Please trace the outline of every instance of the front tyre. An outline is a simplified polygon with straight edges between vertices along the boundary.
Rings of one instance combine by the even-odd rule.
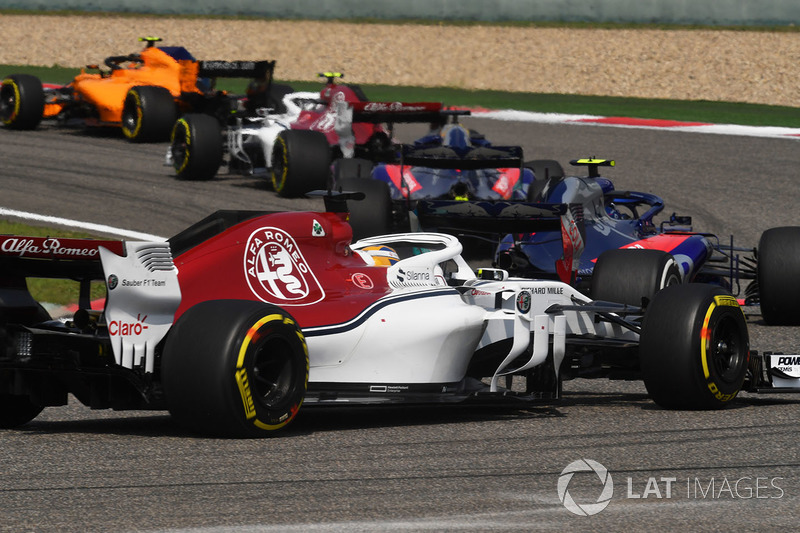
[[[15,74],[3,79],[0,91],[0,118],[4,125],[12,129],[23,130],[31,130],[36,128],[43,119],[45,98],[42,83],[37,77],[25,74]]]
[[[283,130],[278,135],[274,143],[271,161],[271,177],[274,190],[281,197],[297,197],[313,190],[323,190],[327,188],[330,175],[330,163],[331,159],[329,142],[323,133],[309,130]]]
[[[202,114],[187,114],[175,122],[171,134],[170,145],[173,167],[178,178],[192,180],[208,180],[213,178],[217,173],[222,162],[223,156],[222,132],[218,120],[213,116]]]
[[[650,396],[659,406],[669,409],[714,409],[724,407],[734,399],[742,387],[747,372],[749,357],[749,338],[744,315],[735,298],[719,287],[699,284],[670,286],[656,294],[645,314],[640,341],[639,354],[644,383]]]
[[[591,277],[591,295],[593,299],[639,306],[643,305],[643,299],[650,300],[659,291],[668,286],[681,283],[681,274],[679,266],[671,254],[658,250],[632,249],[613,249],[603,252],[598,258]]]
[[[781,227],[765,230],[760,239],[758,249],[757,277],[762,318],[768,325],[800,325],[800,308],[797,303],[800,299],[800,227]]]
[[[175,101],[172,95],[166,88],[158,86],[136,86],[129,90],[124,101],[121,120],[122,133],[132,142],[158,142],[168,139],[177,115],[177,111]]]
[[[260,302],[237,300],[214,300],[200,303],[186,311],[171,330],[165,345],[162,366],[162,380],[167,405],[172,416],[181,424],[197,432],[240,437],[259,437],[268,435],[288,424],[296,415],[304,398],[308,380],[309,365],[307,348],[303,334],[291,316],[278,307]]]

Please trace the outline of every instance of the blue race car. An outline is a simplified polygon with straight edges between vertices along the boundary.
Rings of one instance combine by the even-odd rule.
[[[457,120],[459,116],[468,115],[469,111],[441,110],[431,124],[431,131],[411,144],[399,145],[394,159],[373,166],[371,162],[358,159],[343,159],[334,166],[334,188],[364,193],[367,201],[351,204],[351,223],[356,238],[364,237],[398,231],[441,231],[453,234],[445,227],[420,220],[418,206],[420,202],[437,201],[451,201],[464,208],[463,214],[469,215],[478,202],[527,202],[535,192],[535,169],[539,166],[543,168],[549,162],[536,162],[524,163],[522,148],[518,146],[493,146],[484,136],[461,125]]]
[[[550,160],[523,162],[521,149],[514,147],[496,147],[456,123],[443,127],[438,140],[435,133],[403,147],[400,164],[379,165],[371,171],[372,180],[341,179],[343,187],[366,193],[366,202],[351,202],[351,222],[356,233],[420,230],[457,234],[467,246],[469,237],[496,244],[495,265],[517,277],[555,279],[570,283],[597,300],[610,300],[637,306],[667,285],[696,282],[720,285],[740,297],[741,304],[760,305],[763,318],[770,324],[800,324],[800,245],[800,228],[774,228],[764,232],[757,248],[723,244],[716,235],[691,231],[691,217],[674,215],[657,225],[653,218],[664,209],[664,201],[654,194],[616,190],[611,180],[600,175],[599,168],[616,165],[613,160],[591,158],[572,160],[571,165],[588,167],[587,176],[566,176],[559,162]],[[638,275],[630,276],[632,262]],[[601,268],[594,268],[602,254]],[[624,266],[628,276],[619,276]]]

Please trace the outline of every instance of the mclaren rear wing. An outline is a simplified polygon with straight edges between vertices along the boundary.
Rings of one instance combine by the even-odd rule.
[[[261,81],[271,81],[273,76],[276,60],[249,61],[203,60],[198,62],[198,74],[200,77],[215,78],[250,78]]]

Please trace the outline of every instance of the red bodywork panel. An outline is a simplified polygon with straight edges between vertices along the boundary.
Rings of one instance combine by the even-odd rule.
[[[323,111],[316,111],[304,110],[291,126],[292,129],[319,131],[326,135],[329,144],[334,145],[338,143],[339,139],[334,129],[336,116],[335,103],[339,101],[356,102],[362,101],[353,89],[345,85],[337,85],[329,84],[320,93],[321,100],[327,103]],[[370,123],[354,122],[352,126],[356,144],[361,145],[366,144],[373,135],[380,133],[387,134],[385,128],[379,124]]]
[[[260,300],[280,306],[295,317],[302,328],[343,322],[355,317],[369,305],[390,292],[386,277],[386,268],[367,265],[359,255],[354,255],[349,247],[353,231],[340,214],[328,213],[288,212],[261,216],[238,224],[203,242],[174,258],[182,294],[182,300],[175,319],[192,306],[202,301],[213,299],[237,299]]]

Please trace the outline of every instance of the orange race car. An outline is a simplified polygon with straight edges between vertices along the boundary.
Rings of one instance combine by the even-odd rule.
[[[140,142],[167,140],[177,116],[188,111],[223,116],[232,110],[248,105],[246,97],[236,97],[214,88],[217,77],[232,77],[253,78],[247,93],[250,100],[266,99],[275,65],[275,61],[197,61],[183,46],[155,47],[160,38],[147,37],[139,39],[147,44],[144,50],[136,54],[106,57],[105,64],[110,70],[103,70],[97,65],[89,65],[67,85],[44,85],[37,77],[27,74],[13,74],[5,77],[0,88],[0,119],[6,127],[21,130],[35,129],[43,119],[54,119],[63,124],[121,127],[124,135],[131,141]]]

